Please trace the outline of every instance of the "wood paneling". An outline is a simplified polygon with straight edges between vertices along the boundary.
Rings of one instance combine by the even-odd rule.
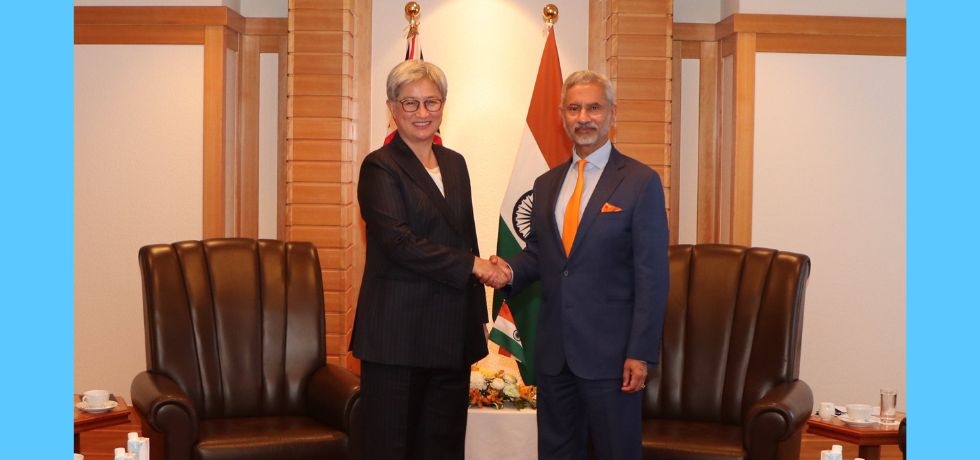
[[[242,36],[239,59],[241,71],[239,82],[239,113],[238,131],[239,153],[236,157],[235,194],[236,235],[253,238],[258,238],[259,216],[259,101],[260,84],[259,77],[260,63],[259,36]]]
[[[122,7],[102,6],[75,6],[74,11],[74,18],[75,24],[109,25],[165,25],[198,26],[223,25],[240,32],[244,30],[245,19],[236,12],[226,7],[188,6],[149,6],[145,7],[135,6]]]
[[[720,61],[719,43],[712,41],[700,43],[699,104],[697,198],[697,217],[696,242],[701,243],[719,242],[720,234],[720,207],[721,171],[719,131]]]
[[[611,137],[620,150],[657,170],[663,180],[671,242],[677,242],[678,202],[677,191],[678,171],[673,166],[676,159],[672,153],[673,121],[672,100],[674,89],[670,83],[673,77],[672,0],[591,0],[589,4],[590,16],[590,41],[589,64],[592,69],[606,74],[613,83],[616,92],[617,108],[616,122]]]
[[[204,85],[203,176],[204,180],[203,203],[203,238],[209,238],[226,236],[226,208],[231,205],[225,201],[226,175],[225,153],[226,145],[226,59],[226,39],[223,25],[205,26],[204,71]]]
[[[610,13],[615,14],[623,13],[632,14],[672,14],[673,4],[673,0],[608,0],[610,7]]]
[[[289,147],[287,150],[289,160],[294,160],[298,161],[307,160],[342,161],[349,162],[354,160],[353,140],[348,139],[291,139],[288,141]]]
[[[371,1],[357,2],[345,0],[291,0],[288,22],[288,55],[286,89],[288,96],[286,130],[287,145],[286,186],[286,233],[290,239],[306,239],[317,243],[325,276],[343,272],[343,279],[325,281],[325,298],[329,312],[328,360],[355,369],[347,349],[354,313],[356,293],[363,257],[360,253],[363,246],[353,187],[356,153],[365,149],[366,143],[356,139],[366,139],[370,117],[357,118],[357,105],[371,100],[364,91],[369,90]]]
[[[351,103],[351,96],[295,96],[289,99],[289,109],[291,114],[296,117],[321,117],[352,118]]]
[[[625,100],[621,98],[617,100],[617,110],[616,119],[619,121],[642,121],[646,120],[651,121],[665,122],[670,120],[670,102],[665,100]]]
[[[679,42],[673,42],[672,56],[669,68],[671,79],[671,86],[670,102],[666,104],[669,109],[669,120],[677,122],[670,123],[670,131],[672,142],[669,143],[669,165],[668,174],[662,175],[666,184],[672,192],[666,197],[669,209],[674,211],[668,216],[668,224],[671,237],[670,242],[676,244],[679,240],[679,220],[681,180],[681,116],[682,106],[680,102],[682,93],[681,64],[681,46]]]
[[[74,44],[170,44],[187,45],[204,43],[204,28],[197,26],[163,25],[106,25],[76,24],[74,30]]]
[[[352,182],[352,164],[348,162],[332,162],[328,161],[306,162],[297,162],[289,162],[287,175],[287,179],[290,184],[297,182],[326,183],[348,183]]]
[[[674,40],[685,42],[718,41],[737,33],[752,33],[757,35],[757,51],[765,52],[904,56],[906,51],[906,19],[900,18],[844,17],[756,14],[735,14],[716,24],[692,24],[682,23],[674,24]],[[688,58],[695,56],[686,54],[697,50],[685,46],[682,50]]]

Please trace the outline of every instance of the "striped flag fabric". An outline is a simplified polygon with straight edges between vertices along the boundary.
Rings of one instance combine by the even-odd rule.
[[[498,231],[497,254],[505,258],[521,252],[529,233],[530,213],[533,203],[532,189],[534,180],[549,169],[567,160],[572,152],[572,144],[565,132],[559,114],[561,87],[563,81],[553,26],[549,28],[526,118],[527,122],[506,193],[501,207]],[[540,303],[540,286],[536,283],[515,296],[507,298],[501,290],[495,291],[493,304],[494,326],[489,335],[490,340],[500,346],[500,354],[513,356],[517,361],[524,383],[535,385],[534,359],[535,334]]]

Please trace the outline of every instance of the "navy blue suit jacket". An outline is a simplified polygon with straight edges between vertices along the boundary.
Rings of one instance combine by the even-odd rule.
[[[541,280],[542,299],[538,321],[536,359],[537,372],[547,375],[556,375],[566,362],[573,373],[581,378],[596,379],[622,378],[624,359],[633,358],[654,364],[658,362],[668,284],[668,231],[663,188],[659,175],[649,167],[624,155],[614,148],[582,215],[571,254],[566,257],[555,217],[556,199],[571,162],[564,163],[540,176],[534,183],[530,233],[525,250],[508,261],[515,272],[510,291],[517,292],[536,280]]]

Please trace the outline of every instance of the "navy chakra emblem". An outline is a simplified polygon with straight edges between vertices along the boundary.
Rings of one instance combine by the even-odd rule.
[[[526,242],[531,230],[531,212],[533,204],[533,190],[529,190],[518,199],[514,207],[512,215],[512,221],[513,227],[522,241]]]

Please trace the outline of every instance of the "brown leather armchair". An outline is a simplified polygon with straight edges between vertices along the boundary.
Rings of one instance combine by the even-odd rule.
[[[288,459],[336,459],[349,458],[351,416],[356,408],[360,380],[343,367],[326,363],[324,300],[321,273],[316,247],[308,243],[244,239],[212,239],[145,246],[138,251],[143,283],[147,370],[135,376],[131,386],[132,403],[144,420],[143,432],[150,435],[152,457],[175,460]]]
[[[810,269],[810,259],[804,255],[761,248],[703,244],[672,246],[669,251],[671,277],[660,365],[650,369],[644,397],[643,450],[646,459],[799,459],[802,430],[813,408],[812,391],[806,383],[798,379],[805,289]]]

